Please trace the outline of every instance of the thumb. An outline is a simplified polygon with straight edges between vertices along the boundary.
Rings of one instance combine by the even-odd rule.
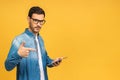
[[[20,47],[24,47],[25,43],[26,42],[22,42],[20,45]]]

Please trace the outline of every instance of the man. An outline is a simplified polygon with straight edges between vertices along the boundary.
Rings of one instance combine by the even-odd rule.
[[[42,26],[45,22],[45,13],[43,9],[39,7],[35,6],[29,10],[28,17],[29,28],[26,28],[24,32],[15,38],[12,43],[8,56],[5,62],[5,66],[6,70],[10,71],[11,70],[15,67],[17,66],[17,80],[48,80],[47,71],[47,66],[50,67],[58,66],[62,60],[62,57],[58,58],[54,60],[50,59],[49,56],[48,56],[44,46],[44,43],[39,33],[39,32],[42,27]]]

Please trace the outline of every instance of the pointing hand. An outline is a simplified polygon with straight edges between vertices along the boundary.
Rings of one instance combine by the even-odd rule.
[[[28,57],[30,51],[37,51],[35,49],[31,48],[24,47],[25,43],[26,42],[22,42],[18,50],[18,54],[22,57]]]

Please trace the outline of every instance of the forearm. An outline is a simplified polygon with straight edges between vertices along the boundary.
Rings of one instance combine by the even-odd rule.
[[[7,71],[9,71],[13,69],[18,63],[19,65],[20,60],[21,62],[22,57],[19,56],[18,53],[16,53],[14,54],[10,56],[9,55],[5,62],[5,67]]]
[[[47,56],[47,66],[49,67],[53,67],[52,63],[53,61],[54,60],[48,57],[50,56]]]

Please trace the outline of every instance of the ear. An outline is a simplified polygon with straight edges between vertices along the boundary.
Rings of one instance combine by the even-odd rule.
[[[29,24],[30,21],[30,17],[28,15],[27,20]]]

